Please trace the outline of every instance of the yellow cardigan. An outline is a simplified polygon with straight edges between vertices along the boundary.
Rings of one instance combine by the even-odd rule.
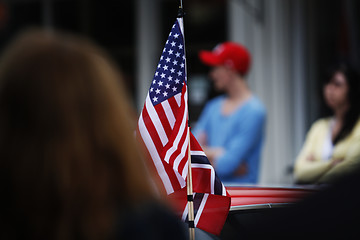
[[[335,180],[339,177],[352,172],[355,169],[359,168],[360,164],[360,118],[357,122],[352,131],[348,136],[337,143],[334,147],[332,157],[327,161],[322,159],[322,153],[325,140],[329,133],[330,125],[330,118],[325,118],[316,121],[312,126],[308,133],[304,144],[296,160],[294,171],[295,180],[300,183],[328,183]],[[337,159],[345,159],[333,167],[332,167],[331,163]],[[314,160],[309,162],[308,157],[312,155]]]

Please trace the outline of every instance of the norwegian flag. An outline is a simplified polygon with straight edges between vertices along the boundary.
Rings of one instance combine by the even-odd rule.
[[[187,217],[187,206],[186,180],[188,173],[188,146],[190,141],[194,196],[195,226],[214,234],[219,234],[228,214],[230,203],[230,199],[223,185],[217,177],[213,168],[210,164],[200,146],[193,135],[189,137],[188,124],[187,82],[183,28],[182,18],[178,18],[173,26],[165,45],[142,110],[138,123],[138,134],[146,149],[155,170],[166,192],[173,201],[182,218],[186,221]]]
[[[194,222],[195,226],[212,234],[219,235],[227,217],[230,207],[231,199],[222,183],[216,175],[214,168],[211,165],[199,144],[193,135],[191,134],[190,138],[191,150],[191,161],[194,195],[193,193],[194,203]],[[183,221],[187,221],[188,217],[188,211],[186,195],[186,189],[183,189],[170,195],[169,198],[172,199],[174,208],[175,208]]]

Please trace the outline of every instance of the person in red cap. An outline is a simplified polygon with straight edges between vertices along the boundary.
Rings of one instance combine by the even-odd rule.
[[[193,133],[203,147],[208,158],[214,167],[218,176],[225,182],[250,183],[257,183],[259,174],[261,153],[264,135],[266,118],[266,111],[264,106],[258,98],[253,94],[249,88],[245,78],[250,68],[251,57],[247,49],[242,45],[232,42],[225,42],[217,46],[211,51],[201,51],[199,54],[200,60],[205,64],[212,67],[209,75],[213,81],[216,89],[225,93],[209,101],[206,105],[200,117],[193,130]]]

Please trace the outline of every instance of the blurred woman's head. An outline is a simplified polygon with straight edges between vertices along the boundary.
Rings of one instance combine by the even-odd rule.
[[[338,110],[346,110],[349,106],[349,96],[348,98],[349,86],[346,77],[343,72],[339,71],[336,71],[327,83],[325,84],[324,89],[324,98],[326,103],[331,109],[335,111]]]
[[[70,35],[31,30],[20,35],[9,47],[0,62],[0,186],[6,198],[2,204],[0,222],[4,228],[8,226],[8,234],[24,234],[28,238],[47,239],[51,238],[68,239],[74,238],[103,239],[112,227],[116,212],[114,208],[118,210],[151,195],[143,166],[134,142],[133,126],[130,119],[131,113],[124,89],[121,84],[121,77],[107,56],[98,48],[88,41]],[[23,225],[24,233],[17,232],[10,227]]]
[[[323,93],[324,100],[327,106],[330,110],[330,114],[334,114],[335,112],[339,111],[344,113],[344,125],[342,130],[339,134],[340,139],[341,139],[351,132],[352,129],[358,119],[360,115],[360,102],[359,98],[360,94],[360,77],[358,71],[349,64],[345,62],[339,62],[330,67],[326,73],[324,78]]]

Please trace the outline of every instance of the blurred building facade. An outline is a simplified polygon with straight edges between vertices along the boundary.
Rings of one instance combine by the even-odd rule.
[[[208,69],[201,64],[197,58],[197,52],[202,49],[210,49],[220,42],[228,40],[240,42],[248,47],[253,57],[253,64],[248,80],[255,94],[265,103],[268,112],[266,141],[263,156],[261,175],[261,184],[292,184],[291,168],[311,123],[319,116],[319,108],[322,100],[318,98],[321,69],[336,58],[349,58],[360,68],[359,2],[355,0],[197,0],[182,0],[187,14],[184,19],[188,70],[190,117],[190,122],[194,125],[206,100],[216,95],[207,76]],[[20,29],[32,25],[81,33],[89,37],[108,50],[122,69],[136,109],[140,112],[165,41],[176,16],[179,0],[134,0],[130,1],[108,0],[0,0],[0,48]]]

